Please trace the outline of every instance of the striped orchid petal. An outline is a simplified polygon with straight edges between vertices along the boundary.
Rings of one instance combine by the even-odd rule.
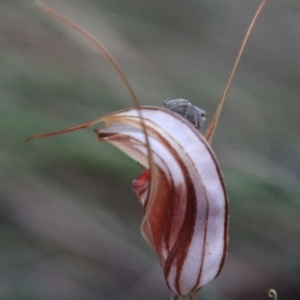
[[[133,187],[144,209],[144,217],[141,228],[142,234],[155,251],[162,265],[166,282],[170,290],[176,295],[189,295],[194,293],[200,288],[217,276],[221,270],[227,253],[228,229],[228,222],[227,199],[224,182],[219,165],[212,149],[203,136],[193,126],[180,116],[170,111],[156,107],[142,107],[127,109],[107,116],[101,119],[107,124],[104,129],[95,130],[99,138],[112,144],[147,168],[138,178],[133,181]],[[145,137],[143,125],[146,130],[152,155],[153,162],[150,167],[148,157],[149,151]]]

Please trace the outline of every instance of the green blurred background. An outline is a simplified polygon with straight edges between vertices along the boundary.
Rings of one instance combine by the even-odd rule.
[[[169,299],[170,294],[165,285],[161,269],[153,253],[141,236],[139,229],[142,218],[142,210],[131,188],[131,182],[140,172],[138,165],[110,146],[95,141],[96,135],[89,129],[63,136],[33,141],[24,145],[23,140],[31,134],[56,130],[90,120],[132,104],[128,94],[109,64],[87,43],[36,7],[33,0],[0,0],[0,134],[1,138],[0,159],[0,299],[144,299]],[[273,0],[268,3],[257,23],[238,70],[213,142],[213,147],[223,170],[230,200],[230,238],[228,259],[220,276],[200,291],[199,299],[211,300],[246,299],[266,300],[268,288],[276,288],[280,300],[300,299],[300,158],[299,124],[300,102],[300,4],[298,0]],[[225,85],[244,34],[260,1],[232,0],[151,1],[89,0],[46,0],[48,4],[81,25],[100,40],[111,52],[124,69],[142,104],[161,106],[167,97],[185,97],[206,110],[210,119]]]

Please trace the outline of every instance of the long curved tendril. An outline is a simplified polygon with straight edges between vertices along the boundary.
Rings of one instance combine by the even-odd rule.
[[[92,45],[105,57],[115,70],[117,74],[120,78],[128,91],[133,104],[136,108],[140,107],[140,104],[136,95],[135,94],[131,85],[125,74],[118,63],[110,53],[98,40],[85,30],[81,27],[64,16],[41,1],[37,0],[36,3],[39,7],[41,9],[58,20],[62,23],[76,32]],[[29,137],[24,141],[25,143],[32,139],[36,138],[40,138],[53,136],[71,132],[89,127],[98,123],[102,121],[102,118],[98,118],[98,119],[65,129],[54,132],[39,134],[35,134]],[[139,115],[141,122],[141,126],[142,126],[148,151],[148,164],[151,171],[151,176],[154,172],[154,165],[152,156],[152,152],[150,147],[149,140],[145,124],[143,120],[142,112],[140,110]],[[151,186],[151,179],[150,184]]]
[[[217,126],[218,122],[224,103],[229,91],[233,78],[235,74],[242,55],[244,51],[246,45],[248,41],[249,37],[256,22],[258,17],[267,1],[268,0],[263,0],[260,5],[255,14],[251,22],[247,32],[245,36],[239,51],[230,76],[228,82],[222,95],[216,110],[210,123],[205,133],[206,138],[210,144],[212,143],[212,139]]]
[[[115,59],[110,53],[98,40],[85,30],[81,27],[64,16],[41,1],[36,1],[37,6],[47,13],[55,18],[68,27],[72,29],[79,34],[86,40],[96,48],[108,61],[113,67],[122,81],[128,91],[133,103],[136,107],[140,106],[139,102],[135,94],[133,89],[126,76],[122,69]]]

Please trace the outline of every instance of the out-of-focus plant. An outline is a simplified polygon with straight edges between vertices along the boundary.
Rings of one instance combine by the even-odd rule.
[[[273,299],[276,300],[277,300],[277,294],[276,290],[272,289],[271,288],[268,292],[268,296]]]
[[[191,299],[196,299],[196,292],[202,287],[216,277],[221,271],[227,254],[228,234],[228,204],[225,186],[220,166],[211,147],[212,139],[232,80],[246,43],[259,14],[267,0],[263,0],[254,17],[243,42],[225,90],[214,115],[205,134],[201,134],[199,130],[206,116],[204,111],[192,105],[189,101],[182,99],[169,99],[165,102],[167,109],[140,105],[124,73],[109,52],[95,39],[80,27],[43,3],[37,2],[41,8],[75,30],[101,51],[114,67],[127,88],[132,99],[135,107],[116,112],[92,121],[59,131],[43,134],[36,134],[30,137],[26,141],[34,138],[47,137],[70,132],[92,126],[100,122],[105,122],[104,128],[95,130],[99,141],[106,141],[118,148],[136,161],[145,168],[142,174],[133,181],[133,187],[144,209],[144,216],[141,227],[143,236],[155,251],[162,266],[167,285],[173,294],[173,298],[180,297],[187,297]]]

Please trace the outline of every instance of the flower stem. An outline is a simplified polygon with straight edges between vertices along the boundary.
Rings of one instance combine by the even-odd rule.
[[[171,300],[197,300],[196,294],[195,293],[185,296],[172,295]]]

